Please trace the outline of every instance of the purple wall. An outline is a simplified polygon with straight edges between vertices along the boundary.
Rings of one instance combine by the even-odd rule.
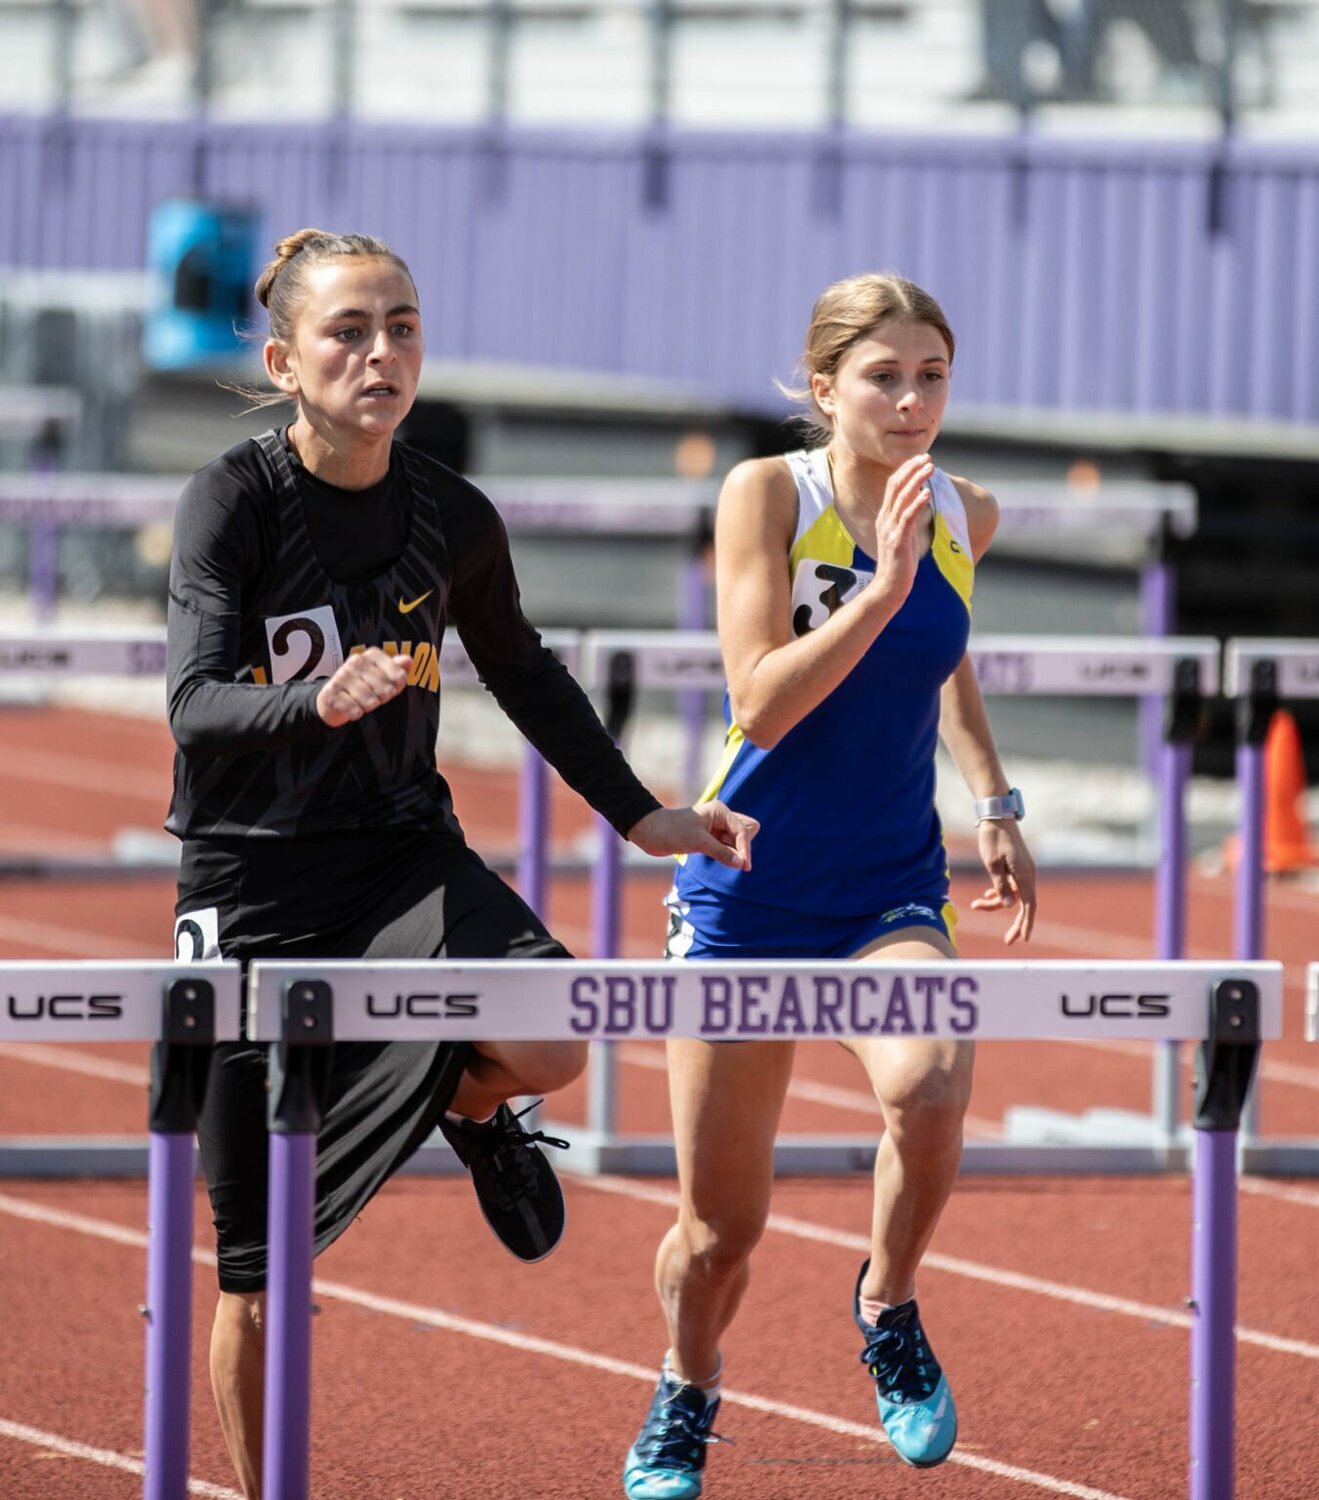
[[[636,134],[509,131],[498,154],[482,131],[322,125],[243,125],[0,118],[0,265],[124,270],[143,266],[147,216],[161,199],[193,193],[257,205],[263,214],[261,247],[304,223],[369,230],[395,244],[416,272],[432,354],[682,379],[732,402],[777,407],[771,377],[789,378],[814,295],[833,277],[866,268],[899,269],[937,293],[959,335],[959,403],[1146,412],[1212,413],[1319,422],[1319,147],[1236,146],[1226,158],[1223,232],[1209,233],[1209,193],[1216,148],[1208,144],[842,137],[832,158],[825,136],[677,133],[668,140],[666,202],[647,204],[647,139]]]

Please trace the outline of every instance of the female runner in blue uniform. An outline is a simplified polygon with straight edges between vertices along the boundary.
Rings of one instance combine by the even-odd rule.
[[[1020,835],[1021,799],[1002,771],[967,651],[973,572],[997,528],[997,504],[984,488],[937,470],[929,456],[947,401],[955,339],[935,299],[902,278],[863,274],[828,287],[815,306],[803,360],[821,446],[741,464],[728,475],[719,503],[715,536],[719,631],[728,681],[726,754],[706,795],[731,799],[761,822],[754,870],[736,871],[697,855],[686,859],[670,896],[669,956],[708,959],[776,958],[935,961],[955,956],[946,855],[934,803],[936,739],[941,735],[976,802],[979,849],[993,883],[974,908],[1014,910],[1005,941],[1029,938],[1035,914],[1035,869]],[[775,1136],[794,1058],[791,1042],[712,1043],[694,1039],[669,1042],[671,1094],[682,1200],[677,1222],[660,1244],[655,1277],[670,1340],[651,1410],[625,1462],[624,1489],[630,1500],[685,1500],[699,1494],[723,1370],[719,1344],[748,1284],[749,1258],[768,1217]],[[875,1163],[872,1248],[856,1282],[852,1305],[885,1433],[905,1462],[930,1467],[952,1452],[957,1424],[952,1394],[923,1330],[915,1298],[915,1275],[958,1170],[974,1047],[962,1041],[852,1038],[845,1044],[865,1069],[886,1120]]]
[[[666,810],[634,776],[581,691],[523,616],[504,527],[488,498],[458,475],[394,440],[416,394],[423,353],[421,314],[407,265],[377,239],[306,229],[281,241],[256,286],[272,328],[263,350],[270,383],[295,406],[294,421],[236,446],[190,479],[177,510],[168,618],[169,716],[177,747],[169,827],[183,842],[175,936],[179,957],[480,958],[567,956],[530,909],[468,848],[435,757],[442,691],[438,662],[445,629],[455,626],[487,689],[562,777],[631,841],[653,855],[697,850],[744,865],[755,824],[720,806]],[[471,1173],[480,1206],[497,1238],[521,1261],[550,1254],[564,1227],[563,1197],[548,1161],[505,1101],[562,1086],[582,1071],[587,1051],[579,1042],[337,1044],[317,1154],[315,1244],[318,1253],[337,1238],[396,1169],[438,1125]],[[198,1134],[215,1219],[220,1293],[211,1339],[211,1378],[224,1434],[244,1495],[256,1500],[261,1482],[263,1309],[266,1268],[266,1049],[244,1041],[215,1048]]]

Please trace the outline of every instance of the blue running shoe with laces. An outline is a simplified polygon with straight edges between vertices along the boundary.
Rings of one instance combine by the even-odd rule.
[[[914,1467],[931,1467],[944,1461],[952,1451],[957,1437],[957,1414],[950,1387],[924,1333],[914,1298],[884,1312],[876,1324],[865,1322],[860,1311],[860,1289],[869,1261],[862,1266],[854,1297],[854,1318],[866,1342],[860,1356],[875,1382],[879,1418],[885,1434],[901,1458]]]
[[[625,1461],[623,1488],[628,1500],[693,1500],[701,1494],[707,1444],[723,1440],[711,1431],[720,1400],[707,1401],[700,1388],[673,1379],[666,1369],[662,1373],[645,1422]]]

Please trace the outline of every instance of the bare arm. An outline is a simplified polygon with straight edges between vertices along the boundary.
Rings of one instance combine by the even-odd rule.
[[[940,734],[974,799],[1006,794],[1011,787],[997,754],[988,717],[970,656],[966,654],[941,691]],[[1023,840],[1019,821],[1012,818],[980,822],[977,831],[979,849],[992,883],[983,896],[971,903],[973,909],[992,910],[1017,906],[1016,914],[1004,938],[1005,943],[1030,939],[1036,912],[1036,874],[1033,860]],[[992,494],[960,478],[954,481],[964,501],[974,559],[978,561],[989,545],[997,525],[998,510]]]
[[[928,499],[926,485],[931,467],[925,456],[910,461],[894,474],[877,518],[875,549],[878,569],[873,583],[816,629],[799,638],[792,634],[788,557],[796,516],[796,488],[789,468],[781,458],[751,460],[736,467],[725,482],[718,507],[715,536],[718,625],[734,718],[745,736],[756,746],[768,749],[815,708],[845,679],[906,599],[915,575],[919,516]]]

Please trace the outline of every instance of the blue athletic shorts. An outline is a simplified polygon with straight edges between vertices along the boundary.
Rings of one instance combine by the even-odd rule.
[[[741,901],[694,886],[681,893],[674,886],[664,900],[670,916],[665,952],[667,958],[712,959],[847,959],[864,950],[887,933],[910,927],[929,927],[952,942],[957,913],[944,891],[893,903],[880,912],[863,917],[826,917]]]

